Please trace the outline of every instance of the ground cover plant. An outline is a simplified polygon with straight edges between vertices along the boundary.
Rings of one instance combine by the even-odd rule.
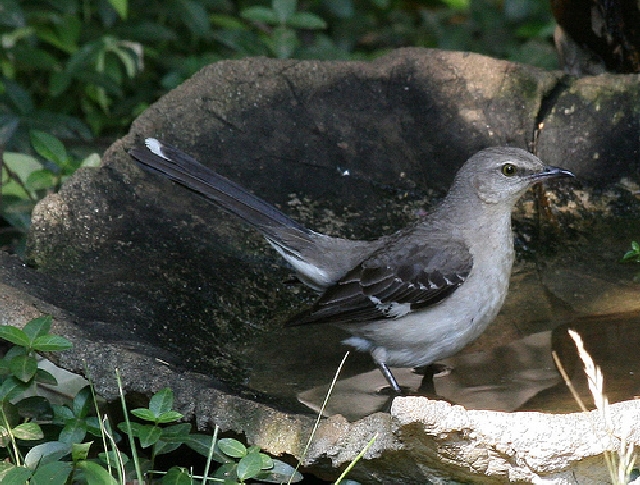
[[[52,320],[50,315],[30,320],[22,329],[12,326],[0,326],[0,338],[12,344],[0,361],[0,482],[7,485],[84,483],[92,485],[124,484],[136,479],[141,483],[181,484],[223,482],[227,484],[246,483],[255,480],[269,483],[296,482],[303,478],[294,468],[263,453],[255,446],[248,447],[231,437],[218,439],[217,430],[211,435],[193,432],[191,423],[181,422],[183,415],[173,409],[173,393],[169,388],[161,389],[152,396],[147,407],[127,410],[125,395],[120,396],[125,420],[112,427],[110,418],[103,413],[91,386],[84,387],[67,404],[54,404],[44,397],[33,393],[38,384],[56,385],[55,376],[39,367],[37,352],[56,352],[70,349],[73,345],[66,338],[50,334]],[[186,467],[174,466],[167,470],[157,470],[157,457],[170,453],[183,445],[206,457],[206,465],[201,476]]]

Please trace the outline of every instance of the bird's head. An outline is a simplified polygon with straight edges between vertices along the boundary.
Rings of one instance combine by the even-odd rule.
[[[495,147],[480,151],[467,160],[456,176],[452,189],[453,193],[460,191],[468,194],[470,190],[482,201],[488,204],[504,204],[513,205],[524,192],[528,188],[535,183],[548,179],[563,177],[574,177],[573,173],[561,167],[545,166],[539,158],[528,152],[519,148],[503,147]]]

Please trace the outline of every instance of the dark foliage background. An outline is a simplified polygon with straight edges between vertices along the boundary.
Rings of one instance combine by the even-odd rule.
[[[153,3],[140,0],[1,0],[0,5],[0,140],[2,175],[0,246],[19,251],[21,236],[28,227],[30,210],[38,199],[57,188],[79,166],[96,164],[99,159],[89,153],[102,150],[114,139],[123,135],[137,115],[164,93],[180,84],[203,66],[216,61],[251,56],[329,60],[371,59],[399,46],[419,46],[476,52],[551,69],[558,67],[551,40],[554,24],[547,0],[166,0]]]

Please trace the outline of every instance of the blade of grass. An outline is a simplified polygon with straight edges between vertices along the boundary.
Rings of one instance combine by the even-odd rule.
[[[218,425],[216,425],[214,431],[211,446],[210,446],[208,455],[203,475],[202,485],[206,485],[208,480],[210,467],[212,460],[213,455],[219,431]]]
[[[102,419],[98,419],[99,422],[103,447],[107,464],[107,470],[110,475],[112,473],[111,468],[112,468],[111,459],[108,450],[107,437],[114,448],[114,454],[118,454],[120,462],[122,461],[112,436],[108,432],[106,427],[104,424]],[[86,364],[86,360],[82,362],[85,370],[85,375],[88,381],[93,401],[96,416],[100,416],[100,410],[98,406],[98,402],[97,397],[91,376],[91,374]],[[124,475],[120,476],[120,472],[125,470],[120,468],[122,462],[118,465],[119,480],[124,480]],[[108,422],[108,416],[105,414],[103,419]]]
[[[115,464],[117,471],[119,483],[126,483],[126,474],[124,461],[115,441],[115,439],[104,424],[104,422],[108,422],[108,417],[105,413],[103,420],[99,420],[100,424],[101,433],[103,436],[103,440],[106,459],[107,461],[109,474],[111,474],[111,459],[105,438],[108,440],[114,455],[117,459],[118,463]]]
[[[585,349],[583,340],[579,334],[569,328],[568,332],[575,344],[587,378],[589,389],[592,395],[596,408],[602,419],[605,430],[609,437],[614,448],[603,450],[605,462],[611,481],[615,485],[623,485],[628,483],[630,474],[633,468],[635,461],[634,443],[627,441],[627,436],[617,437],[614,431],[609,412],[609,403],[604,391],[604,380],[601,368],[595,364],[589,353]],[[557,367],[570,391],[583,412],[588,412],[563,367],[556,353],[552,351],[552,355]]]
[[[374,435],[360,452],[349,464],[347,467],[334,483],[334,485],[338,485],[346,476],[360,459],[365,455],[368,450],[373,444],[378,437],[378,433],[375,433]]]
[[[286,485],[290,485],[295,475],[307,454],[327,405],[330,397],[339,375],[345,363],[350,351],[346,351],[344,356],[336,371],[336,372],[325,397],[324,401],[320,410],[302,454],[293,472]]]
[[[122,383],[121,376],[119,371],[116,367],[115,371],[124,417],[126,425],[127,433],[131,446],[131,453],[139,483],[144,483],[144,478],[141,471],[140,464],[135,445],[135,438],[134,438],[128,414],[128,410],[126,405]]]
[[[14,463],[17,467],[22,466],[23,460],[19,451],[15,437],[10,425],[8,418],[5,412],[4,405],[0,402],[0,411],[2,415],[2,422],[6,427],[7,432],[9,435],[12,448],[13,452]],[[7,446],[7,451],[11,456],[12,450]]]
[[[555,350],[552,352],[552,356],[555,363],[565,383],[569,389],[574,399],[582,411],[586,413],[588,410],[585,405],[572,383],[561,362]]]

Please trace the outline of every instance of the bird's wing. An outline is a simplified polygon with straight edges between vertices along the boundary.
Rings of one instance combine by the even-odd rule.
[[[289,323],[294,325],[324,323],[339,324],[352,324],[389,318],[398,318],[418,309],[427,307],[441,301],[457,289],[465,280],[472,268],[473,258],[466,245],[462,241],[440,240],[436,238],[418,242],[408,247],[393,247],[379,251],[358,265],[335,284],[327,289],[310,310],[292,319]]]

